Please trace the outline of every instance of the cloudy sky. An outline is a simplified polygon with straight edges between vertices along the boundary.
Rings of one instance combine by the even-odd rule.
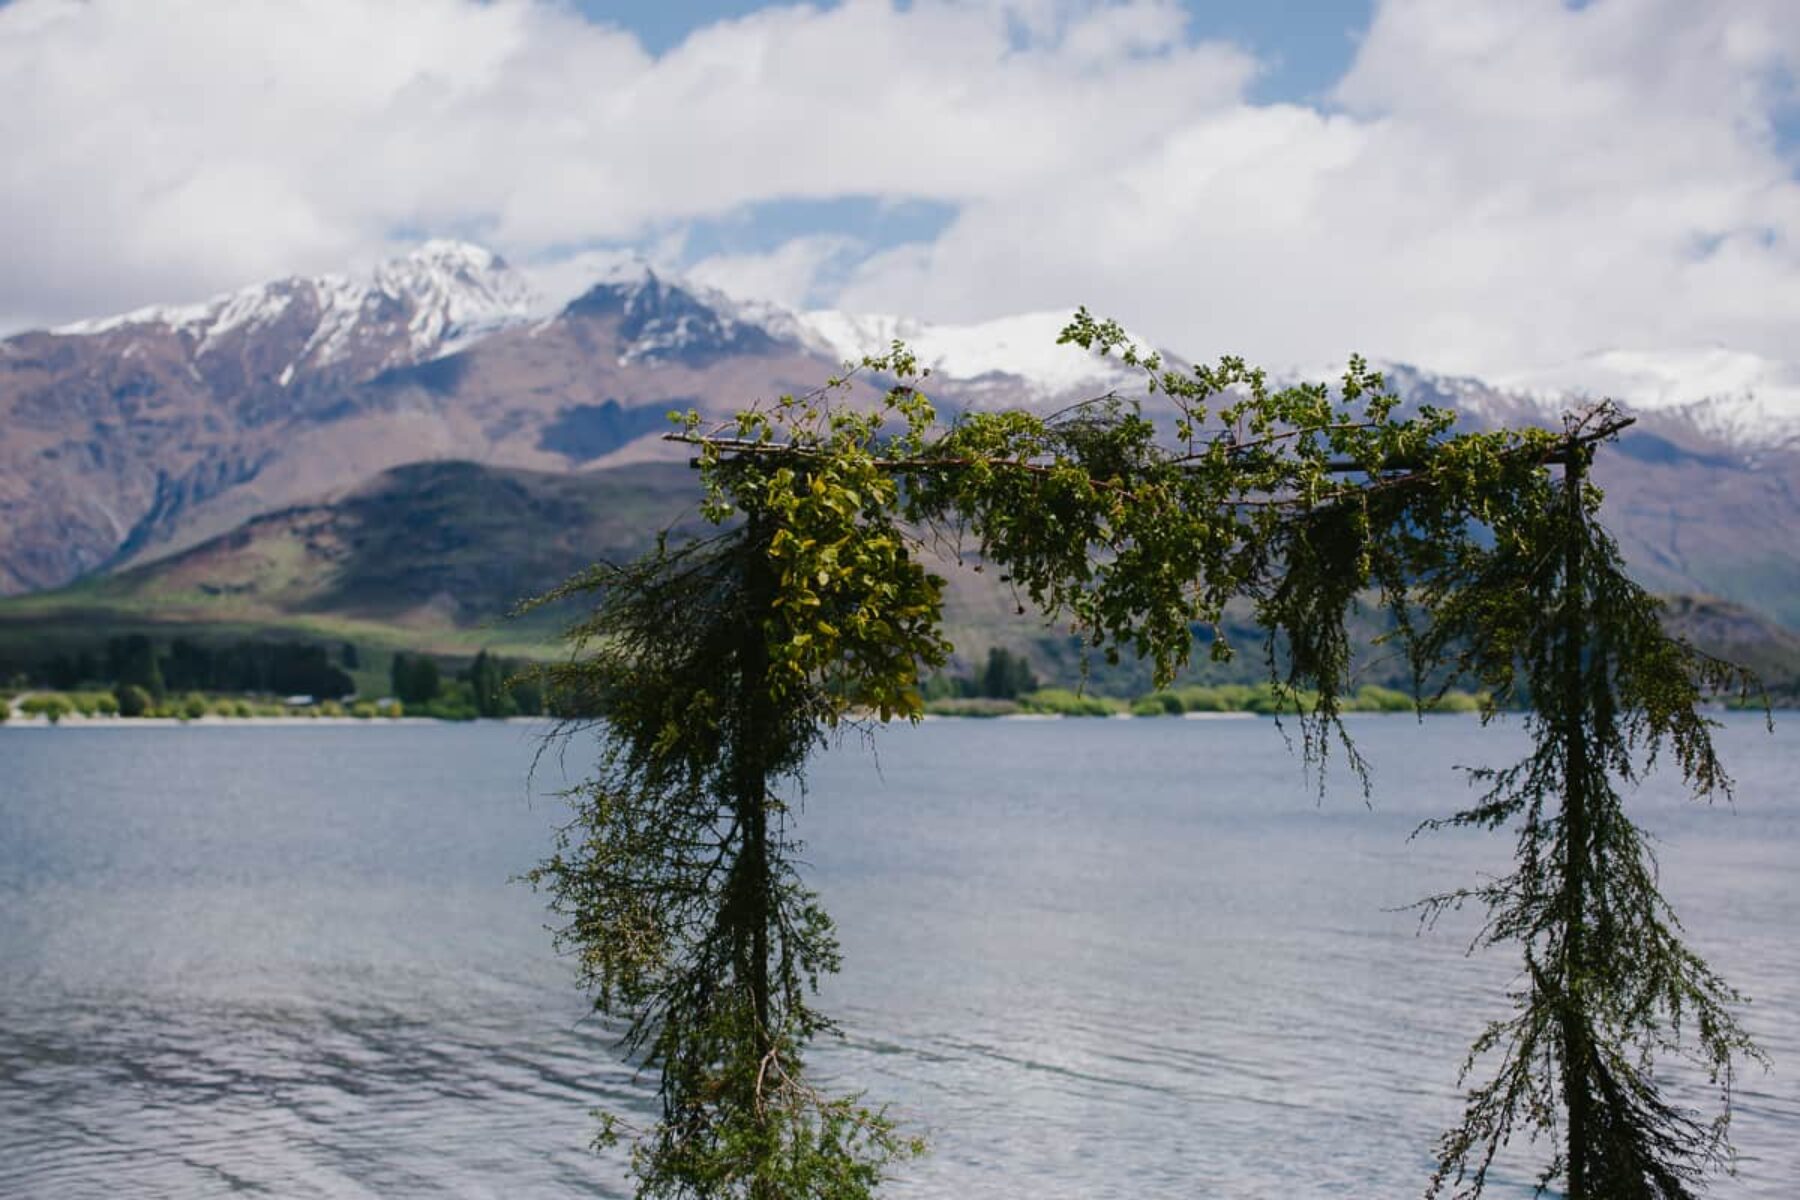
[[[0,12],[0,330],[200,297],[274,275],[346,269],[434,235],[489,244],[554,288],[573,288],[592,257],[625,247],[744,296],[961,321],[1084,303],[1191,357],[1235,351],[1272,364],[1326,364],[1351,350],[1496,379],[1668,395],[1753,388],[1800,403],[1800,7],[1791,0],[1125,0],[850,0],[834,5],[503,0],[11,0]]]

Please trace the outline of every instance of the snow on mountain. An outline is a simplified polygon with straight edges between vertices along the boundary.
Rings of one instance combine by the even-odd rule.
[[[1070,319],[1067,311],[1029,313],[965,325],[938,324],[899,316],[824,310],[801,311],[759,298],[730,294],[629,253],[594,251],[583,255],[577,267],[558,273],[565,294],[575,295],[564,311],[616,311],[628,320],[631,340],[621,356],[621,364],[672,359],[754,341],[756,332],[842,363],[888,352],[894,340],[903,340],[936,378],[970,386],[956,389],[964,402],[1029,403],[1090,395],[1141,382],[1141,375],[1073,346],[1057,345],[1057,336]]]
[[[749,400],[820,384],[841,363],[885,352],[900,338],[933,373],[926,388],[949,409],[1052,408],[1107,392],[1146,397],[1142,374],[1056,340],[1068,314],[1047,311],[959,325],[836,311],[804,311],[721,293],[628,255],[589,254],[545,295],[581,294],[552,312],[523,277],[483,248],[435,241],[367,272],[273,281],[186,306],[162,307],[0,340],[0,595],[57,586],[112,565],[144,560],[226,530],[252,516],[358,483],[370,473],[422,458],[456,458],[540,470],[591,470],[631,460],[671,406],[724,415]],[[1401,397],[1459,411],[1475,429],[1526,423],[1558,428],[1562,411],[1608,395],[1643,418],[1597,466],[1632,561],[1664,592],[1719,592],[1800,625],[1800,567],[1769,548],[1789,545],[1800,511],[1800,372],[1754,355],[1715,348],[1684,353],[1606,352],[1550,369],[1490,381],[1380,363]],[[1280,384],[1340,378],[1344,363],[1271,375]]]
[[[601,316],[617,319],[620,344],[616,362],[621,368],[640,364],[679,363],[694,367],[737,355],[755,356],[772,352],[783,339],[758,320],[746,319],[742,308],[720,294],[679,279],[666,279],[640,261],[620,263],[563,308],[559,318]]]
[[[480,247],[450,240],[433,240],[404,257],[384,263],[374,271],[373,288],[383,295],[412,298],[415,308],[409,325],[415,348],[422,350],[433,345],[446,354],[498,329],[523,322],[538,301],[526,277],[511,269],[502,258]]]
[[[1118,362],[1056,340],[1070,317],[1063,311],[1027,313],[964,325],[941,324],[890,315],[854,314],[825,309],[790,314],[785,327],[807,347],[849,363],[887,352],[896,340],[903,342],[936,377],[970,383],[1007,376],[1023,384],[1028,402],[1096,394],[1142,384],[1142,375]]]
[[[584,291],[560,311],[616,312],[625,338],[618,365],[708,361],[788,343],[842,363],[884,353],[900,339],[962,403],[983,406],[1061,402],[1104,393],[1142,395],[1142,373],[1056,339],[1069,316],[1061,310],[1020,314],[965,324],[936,323],[894,315],[796,309],[727,294],[663,269],[632,253],[595,251],[583,256],[578,274]],[[244,288],[197,304],[153,307],[58,327],[53,333],[72,336],[161,327],[181,335],[197,358],[229,347],[235,336],[286,324],[300,332],[290,361],[277,377],[284,388],[301,371],[356,358],[377,369],[441,357],[548,310],[543,293],[491,251],[461,241],[436,240],[365,272],[279,280]],[[1382,364],[1397,388],[1409,397],[1493,418],[1554,421],[1561,412],[1604,395],[1736,446],[1790,444],[1800,440],[1800,372],[1755,354],[1707,346],[1687,351],[1603,351],[1559,365],[1484,380],[1439,374],[1402,364]],[[1276,373],[1282,379],[1332,378],[1341,369]]]
[[[1142,383],[1141,374],[1074,346],[1056,344],[1068,312],[1029,313],[966,325],[937,324],[898,316],[824,310],[798,311],[772,302],[734,296],[628,254],[596,255],[584,263],[584,290],[561,311],[569,314],[617,314],[625,343],[619,355],[619,364],[697,361],[726,354],[759,352],[784,342],[841,363],[888,352],[895,340],[903,340],[937,379],[953,384],[962,403],[1018,404],[1083,397]]]
[[[1653,351],[1606,350],[1567,363],[1499,377],[1498,386],[1539,397],[1544,403],[1566,406],[1573,401],[1604,396],[1619,400],[1629,410],[1663,414],[1705,435],[1739,447],[1790,443],[1800,438],[1800,372],[1785,364],[1751,353],[1713,346]]]
[[[1800,447],[1800,384],[1783,383],[1778,367],[1764,359],[1713,349],[1652,355],[1609,351],[1549,370],[1511,374],[1493,380],[1439,373],[1407,363],[1372,360],[1393,392],[1412,404],[1427,404],[1459,413],[1464,425],[1495,426],[1529,424],[1558,430],[1566,414],[1580,411],[1603,399],[1615,401],[1625,414],[1641,419],[1641,431],[1688,436],[1749,456],[1764,450]],[[1272,379],[1283,386],[1336,379],[1341,366],[1285,369],[1272,371]]]
[[[385,335],[387,356],[399,361],[417,361],[450,353],[496,330],[526,320],[537,298],[528,281],[492,252],[466,243],[437,239],[363,274],[291,278],[255,285],[190,305],[149,307],[116,316],[71,323],[51,331],[63,336],[84,336],[162,326],[191,340],[198,356],[219,348],[237,331],[252,332],[295,317],[312,324],[295,365],[323,366],[344,357],[374,328]]]

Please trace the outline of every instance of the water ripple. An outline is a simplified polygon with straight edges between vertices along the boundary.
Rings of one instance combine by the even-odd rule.
[[[1378,804],[1318,799],[1264,723],[933,724],[887,741],[880,775],[852,753],[819,764],[806,816],[815,878],[841,924],[847,967],[822,1000],[846,1031],[813,1054],[821,1081],[883,1101],[934,1148],[891,1187],[894,1197],[1366,1197],[1417,1194],[1431,1170],[1430,1145],[1459,1109],[1454,1066],[1484,1021],[1503,1014],[1518,968],[1503,955],[1465,956],[1472,918],[1421,935],[1407,902],[1504,863],[1505,841],[1454,835],[1407,842],[1419,819],[1442,809],[1450,763],[1474,759],[1476,729],[1366,720],[1356,730],[1377,769]],[[507,729],[386,731],[112,731],[101,754],[79,738],[0,737],[0,889],[0,1196],[98,1198],[628,1195],[620,1159],[590,1154],[591,1108],[649,1116],[654,1083],[615,1059],[616,1030],[592,1019],[548,945],[538,898],[507,880],[544,853],[559,810],[519,791],[531,749]],[[1697,946],[1755,1000],[1745,1019],[1777,1065],[1741,1078],[1735,1129],[1741,1175],[1716,1194],[1775,1200],[1800,1176],[1800,942],[1800,806],[1784,789],[1800,768],[1793,739],[1754,741],[1732,726],[1739,808],[1700,810],[1653,786],[1632,801],[1662,836],[1663,876]],[[1503,1160],[1490,1196],[1529,1196],[1533,1158]],[[1698,1081],[1674,1070],[1670,1086],[1699,1099]]]

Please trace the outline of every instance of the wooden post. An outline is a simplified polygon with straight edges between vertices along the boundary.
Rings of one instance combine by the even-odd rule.
[[[736,754],[732,802],[742,841],[735,869],[734,930],[742,985],[748,988],[755,1027],[753,1041],[757,1068],[749,1098],[759,1127],[766,1130],[767,1113],[762,1090],[777,1080],[769,1059],[778,1051],[772,1026],[773,1006],[770,978],[770,929],[774,907],[768,820],[769,766],[767,756],[779,718],[769,689],[769,658],[765,626],[775,593],[766,517],[754,512],[749,519],[745,537],[743,639],[737,708],[741,716],[734,748]],[[766,1183],[753,1183],[751,1194],[759,1200],[777,1200]]]
[[[1561,717],[1564,758],[1563,836],[1564,844],[1562,983],[1565,993],[1561,1007],[1564,1104],[1567,1118],[1568,1200],[1588,1200],[1591,1188],[1587,1170],[1591,1119],[1590,1056],[1585,995],[1586,878],[1590,867],[1587,783],[1591,765],[1587,738],[1583,646],[1586,636],[1582,551],[1583,547],[1585,453],[1573,446],[1564,473],[1569,538],[1564,550],[1561,615]]]

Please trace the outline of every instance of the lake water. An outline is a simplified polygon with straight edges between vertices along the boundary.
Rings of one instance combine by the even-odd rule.
[[[802,820],[811,876],[841,927],[846,966],[825,997],[848,1037],[815,1053],[815,1067],[840,1088],[866,1089],[933,1145],[886,1193],[896,1197],[1404,1197],[1422,1192],[1436,1135],[1459,1114],[1455,1067],[1484,1020],[1502,1013],[1517,963],[1502,951],[1465,958],[1468,916],[1421,936],[1406,903],[1507,864],[1508,834],[1407,835],[1467,797],[1454,765],[1508,760],[1524,746],[1519,731],[1457,718],[1363,717],[1350,726],[1376,769],[1372,808],[1339,769],[1322,801],[1271,721],[933,722],[832,751],[815,766]],[[540,898],[510,879],[541,857],[563,809],[552,792],[582,775],[584,745],[528,770],[538,742],[526,726],[490,725],[0,729],[0,1196],[539,1197],[627,1194],[617,1159],[588,1152],[591,1107],[646,1111],[652,1084],[621,1067],[549,945]],[[1775,1064],[1742,1075],[1734,1127],[1740,1174],[1714,1183],[1718,1197],[1792,1197],[1800,1164],[1800,737],[1734,718],[1721,738],[1740,785],[1736,807],[1693,805],[1665,780],[1633,797],[1634,812],[1659,835],[1664,882],[1697,949],[1754,1000],[1744,1018]],[[1529,1195],[1529,1154],[1490,1187],[1495,1197]]]

